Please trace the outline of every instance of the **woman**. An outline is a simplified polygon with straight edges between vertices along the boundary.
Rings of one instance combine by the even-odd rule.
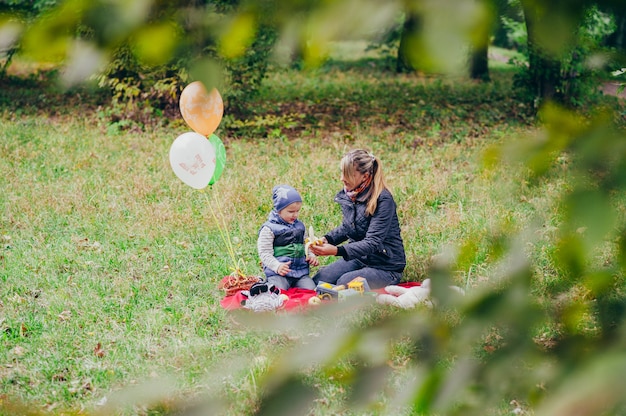
[[[406,264],[406,258],[394,199],[386,185],[380,161],[372,154],[364,150],[358,149],[349,152],[341,159],[341,179],[345,188],[336,194],[335,201],[341,206],[343,217],[341,225],[327,233],[323,238],[323,244],[309,247],[316,256],[337,256],[341,258],[319,270],[313,278],[316,284],[320,282],[343,285],[360,276],[366,279],[371,290],[399,283]]]

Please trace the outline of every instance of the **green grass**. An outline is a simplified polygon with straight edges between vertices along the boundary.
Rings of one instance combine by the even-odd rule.
[[[277,183],[289,183],[301,191],[304,201],[301,219],[321,234],[339,222],[340,214],[331,198],[340,189],[338,161],[346,150],[358,147],[370,148],[382,162],[397,202],[408,259],[405,280],[424,280],[434,259],[454,247],[458,248],[454,283],[469,289],[486,281],[504,250],[496,235],[519,233],[538,217],[546,225],[559,220],[553,204],[560,191],[558,180],[529,187],[526,171],[503,166],[485,169],[482,152],[494,145],[536,131],[524,110],[509,96],[507,79],[487,85],[375,73],[340,72],[333,68],[306,73],[283,71],[271,74],[258,101],[259,115],[282,114],[290,107],[297,116],[297,128],[281,129],[274,134],[217,131],[227,147],[227,164],[221,179],[210,189],[195,191],[178,180],[169,167],[168,152],[173,139],[187,130],[180,120],[154,130],[110,132],[96,113],[75,108],[58,111],[43,107],[31,112],[15,111],[4,101],[0,129],[0,407],[22,402],[35,411],[87,415],[107,408],[123,414],[164,414],[192,399],[212,398],[203,404],[216,411],[220,398],[230,414],[249,414],[258,407],[263,385],[283,382],[274,368],[303,365],[302,385],[322,395],[314,414],[348,414],[341,402],[349,396],[342,385],[362,359],[340,361],[330,375],[321,361],[308,367],[295,359],[299,347],[318,342],[315,333],[387,320],[394,312],[378,308],[355,317],[349,314],[340,319],[304,315],[302,320],[278,328],[258,320],[246,325],[246,317],[227,312],[220,307],[219,279],[231,272],[228,242],[247,273],[259,274],[255,243],[258,229],[271,207],[270,189]],[[421,344],[403,338],[391,347],[392,374],[388,386],[403,385],[420,361]],[[556,275],[550,257],[552,235],[548,229],[528,248],[543,276]],[[379,397],[378,406],[393,408],[394,404]],[[165,391],[145,385],[152,380]],[[342,339],[330,337],[329,346]]]

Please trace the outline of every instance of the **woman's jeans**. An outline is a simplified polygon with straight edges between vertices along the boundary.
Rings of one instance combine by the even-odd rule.
[[[399,283],[402,277],[402,272],[388,271],[367,267],[360,260],[351,260],[347,261],[341,258],[334,262],[321,268],[313,277],[314,283],[325,282],[338,285],[346,285],[356,277],[362,277],[366,279],[370,289],[378,289],[390,285],[395,285]]]

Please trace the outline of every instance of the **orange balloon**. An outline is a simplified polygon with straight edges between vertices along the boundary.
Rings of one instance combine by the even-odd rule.
[[[206,136],[211,135],[217,128],[223,116],[223,101],[217,89],[213,88],[209,94],[203,84],[199,81],[195,81],[185,87],[181,94],[179,105],[180,110],[183,118],[189,126],[196,132]]]

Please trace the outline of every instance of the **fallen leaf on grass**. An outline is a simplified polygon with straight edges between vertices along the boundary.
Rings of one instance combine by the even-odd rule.
[[[496,348],[494,346],[490,345],[486,345],[482,348],[488,353],[492,353],[495,352]]]
[[[13,348],[12,353],[17,356],[23,356],[25,352],[25,350],[24,348],[20,346],[15,346],[17,347]]]
[[[66,368],[60,372],[53,375],[52,378],[53,381],[62,382],[68,381],[68,376],[69,370]]]
[[[71,311],[67,310],[63,310],[58,316],[59,320],[62,321],[68,321],[71,317]]]
[[[70,393],[75,394],[85,394],[89,392],[93,391],[93,387],[90,381],[84,381],[76,380],[72,382],[71,381],[71,386],[68,390]]]
[[[102,247],[100,243],[96,241],[91,242],[88,238],[84,238],[74,237],[72,239],[78,250],[91,250],[95,251],[100,252],[102,251]]]
[[[189,242],[183,241],[178,241],[175,243],[185,249],[187,249],[192,245]]]
[[[104,357],[105,353],[101,346],[101,343],[98,343],[96,347],[94,349],[94,355],[101,358],[102,357]]]

